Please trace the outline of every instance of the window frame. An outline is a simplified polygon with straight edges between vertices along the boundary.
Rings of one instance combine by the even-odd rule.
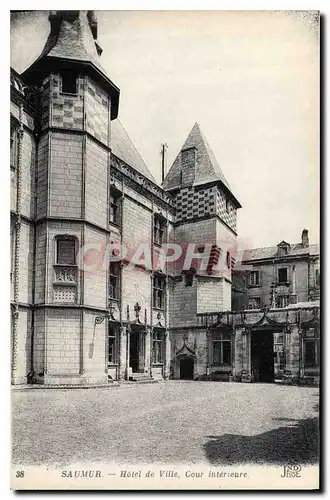
[[[109,200],[109,223],[114,225],[119,226],[121,222],[121,201],[122,195],[116,188],[112,187],[110,187]],[[115,210],[112,209],[112,207],[115,207]]]
[[[121,270],[121,266],[120,262],[116,261],[110,261],[109,266],[109,300],[119,300],[120,298],[120,290]],[[113,288],[114,292],[112,296],[111,291],[111,280],[117,280],[115,281],[115,285]],[[118,270],[117,274],[113,271]]]
[[[254,297],[248,297],[248,309],[250,310],[254,310],[261,309],[261,296],[256,296]],[[256,301],[258,303],[256,307],[252,307],[250,304],[250,301]]]
[[[288,283],[288,268],[286,267],[280,267],[282,268],[278,268],[278,283],[280,284],[284,284]],[[280,273],[281,271],[285,271],[286,275],[286,279],[285,280],[281,280],[280,277]]]
[[[166,239],[166,219],[162,216],[159,214],[154,214],[153,217],[153,243],[156,245],[161,247],[164,243]]]
[[[154,329],[153,331],[152,344],[152,364],[156,365],[159,364],[163,364],[164,362],[164,332],[158,329]]]
[[[261,286],[261,282],[260,277],[261,275],[260,270],[251,270],[249,276],[249,286],[252,287],[257,287]],[[252,279],[253,275],[257,277],[257,279]]]
[[[54,239],[56,240],[55,245],[55,266],[77,267],[77,238],[74,236],[59,235]],[[69,242],[69,241],[73,243],[74,249],[74,263],[69,263],[59,262],[59,243],[64,242]]]
[[[65,70],[60,73],[61,89],[61,94],[71,96],[77,96],[78,94],[78,77],[79,77],[78,73],[71,71],[70,71]],[[74,85],[75,91],[73,92],[63,89],[64,86],[63,83],[66,82],[66,86],[69,80],[72,85],[74,81],[75,83]]]
[[[285,294],[282,294],[277,296],[277,308],[286,308],[289,304],[289,295]],[[283,305],[283,303],[280,304],[280,301],[284,300],[285,298],[286,305]]]
[[[232,365],[232,339],[229,333],[221,333],[219,338],[212,338],[211,343],[212,341],[212,366],[220,366],[227,367]],[[226,349],[229,345],[229,350],[226,351],[228,356],[229,361],[224,362],[224,345],[226,345]],[[215,359],[215,347],[218,343],[219,347],[219,359]],[[228,337],[230,338],[223,338]]]
[[[108,366],[118,365],[118,334],[116,326],[112,326],[111,322],[108,322],[108,333],[107,331],[108,339],[108,349],[107,356]],[[111,352],[112,358],[111,360],[110,358],[110,345],[112,348]],[[111,338],[111,342],[110,344],[110,340]]]
[[[155,274],[153,277],[153,309],[157,309],[163,311],[165,310],[166,294],[166,285],[165,276],[159,274]],[[160,306],[158,300],[156,299],[160,299]]]

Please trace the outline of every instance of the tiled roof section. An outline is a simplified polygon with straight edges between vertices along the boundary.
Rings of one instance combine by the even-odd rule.
[[[11,67],[10,76],[10,82],[11,86],[15,88],[20,94],[24,96],[25,94],[25,90],[26,86],[23,82],[18,73],[12,68]]]
[[[228,183],[213,152],[200,128],[199,124],[195,123],[189,135],[176,158],[165,179],[163,185],[164,189],[168,190],[180,187],[181,172],[182,168],[181,161],[181,152],[186,149],[195,147],[197,150],[197,163],[195,175],[194,186],[199,185],[209,183],[207,182],[221,181],[228,190],[231,191]]]
[[[46,57],[54,57],[68,59],[85,62],[92,62],[98,68],[100,72],[107,75],[101,64],[89,22],[87,16],[87,11],[56,11],[50,14],[51,30],[43,50],[36,62]]]
[[[117,118],[116,120],[112,121],[111,128],[111,146],[113,154],[143,175],[156,184],[157,183],[141,156],[132,142],[123,126]]]
[[[243,258],[244,262],[255,260],[268,259],[275,258],[277,255],[278,246],[272,246],[270,247],[257,248],[244,251]],[[310,245],[307,247],[303,247],[301,243],[291,245],[288,251],[287,256],[297,256],[307,254],[314,256],[319,255],[319,245]]]

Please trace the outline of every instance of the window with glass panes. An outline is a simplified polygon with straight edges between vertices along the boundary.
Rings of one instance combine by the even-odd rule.
[[[108,363],[111,364],[116,363],[116,350],[117,342],[116,329],[110,324],[109,323],[108,334]]]
[[[227,365],[231,364],[231,337],[229,333],[221,333],[219,338],[212,340],[212,361],[213,365]]]
[[[154,218],[153,233],[153,237],[154,243],[158,245],[162,245],[164,241],[165,237],[165,220],[159,216],[155,215]]]
[[[153,307],[156,308],[160,309],[164,309],[165,305],[165,279],[163,276],[155,275],[153,279]]]
[[[163,361],[163,339],[164,337],[162,332],[155,329],[153,335],[153,363],[162,363]]]
[[[120,263],[116,262],[111,262],[109,268],[109,298],[112,299],[119,299],[119,291],[120,269]]]
[[[120,203],[121,195],[115,190],[114,189],[110,189],[110,222],[119,225],[120,221]]]

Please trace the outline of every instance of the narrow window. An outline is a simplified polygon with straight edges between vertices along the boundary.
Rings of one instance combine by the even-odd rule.
[[[119,299],[119,291],[120,269],[120,263],[116,262],[111,262],[109,268],[109,298],[112,299]]]
[[[162,363],[163,361],[163,333],[159,331],[155,330],[154,329],[153,340],[153,363],[157,364],[158,363]]]
[[[111,188],[110,193],[110,222],[115,224],[118,225],[120,224],[120,200],[121,196],[118,192]]]
[[[108,364],[112,364],[116,363],[116,344],[117,346],[116,337],[116,329],[109,324],[108,333]]]
[[[157,215],[154,215],[153,230],[153,237],[154,243],[161,246],[164,242],[165,228],[165,220]]]
[[[165,305],[165,279],[164,277],[155,275],[153,281],[153,307],[159,309],[164,309]]]

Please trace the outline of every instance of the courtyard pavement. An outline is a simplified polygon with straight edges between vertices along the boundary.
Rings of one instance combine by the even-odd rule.
[[[77,462],[81,463],[96,462],[124,464],[135,463],[146,464],[169,463],[221,465],[242,464],[316,464],[318,454],[318,389],[313,387],[284,386],[272,384],[247,384],[212,382],[170,381],[165,383],[92,389],[12,391],[12,462],[18,465],[50,465],[62,466]]]

